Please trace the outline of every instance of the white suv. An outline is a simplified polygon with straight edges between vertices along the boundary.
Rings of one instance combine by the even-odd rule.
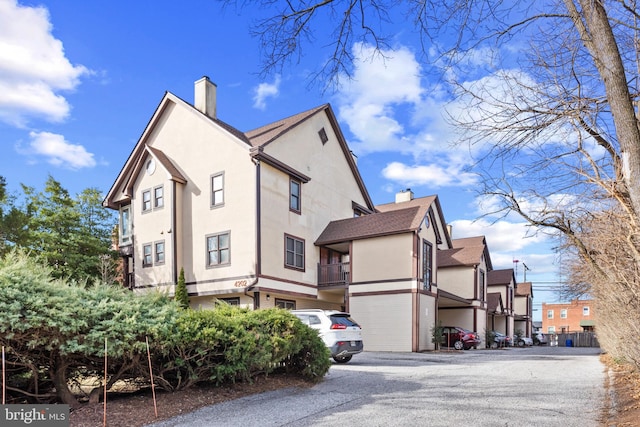
[[[348,313],[331,310],[313,309],[305,310],[292,310],[291,312],[296,316],[305,324],[318,331],[319,335],[329,349],[334,360],[338,363],[346,363],[351,360],[352,356],[363,351],[363,344],[361,334],[361,327],[352,319]]]

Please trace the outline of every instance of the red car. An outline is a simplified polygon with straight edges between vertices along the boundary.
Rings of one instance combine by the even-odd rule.
[[[443,347],[452,347],[458,350],[468,350],[473,347],[474,349],[482,343],[477,333],[465,329],[460,327],[444,326],[443,328],[443,333],[441,342]]]

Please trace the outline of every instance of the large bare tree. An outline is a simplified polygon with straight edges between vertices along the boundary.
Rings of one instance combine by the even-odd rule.
[[[640,17],[635,0],[553,0],[543,1],[447,0],[307,0],[244,0],[242,6],[259,6],[265,15],[252,30],[262,43],[264,73],[279,72],[283,66],[299,60],[308,52],[323,51],[326,59],[313,76],[326,84],[351,75],[353,69],[352,44],[361,41],[374,46],[377,55],[386,50],[400,19],[404,28],[412,27],[422,47],[425,67],[442,67],[442,75],[450,79],[452,100],[447,111],[452,123],[465,132],[458,142],[482,145],[484,155],[478,158],[474,170],[483,176],[482,194],[491,200],[496,212],[517,213],[541,232],[550,232],[562,239],[576,269],[584,274],[573,277],[602,302],[601,309],[622,314],[601,317],[599,326],[612,336],[603,345],[640,365],[640,344],[624,337],[635,331],[630,323],[638,321],[640,272],[640,128],[638,122],[638,82],[640,66]],[[479,79],[471,80],[468,75],[476,71],[464,66],[479,52],[491,58]],[[597,230],[610,225],[606,240]],[[624,318],[625,329],[614,327]]]

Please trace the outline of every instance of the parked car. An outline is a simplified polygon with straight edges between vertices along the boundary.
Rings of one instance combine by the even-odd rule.
[[[525,336],[517,338],[517,342],[516,342],[519,347],[532,346],[533,344],[533,339],[529,337],[523,337]]]
[[[303,323],[318,331],[319,335],[331,353],[331,357],[338,363],[346,363],[351,360],[353,355],[363,351],[363,343],[361,333],[361,327],[351,318],[349,313],[341,312],[333,310],[311,309],[305,310],[292,310],[292,314],[299,318]]]
[[[546,345],[548,342],[547,336],[543,333],[542,332],[538,332],[536,336],[536,340],[538,345]]]
[[[458,350],[474,348],[481,344],[481,340],[478,334],[460,327],[450,326],[444,326],[443,329],[442,341],[441,342],[444,347],[452,347]]]
[[[490,348],[494,349],[500,347],[507,347],[512,345],[511,338],[511,337],[496,331],[491,331],[491,335],[495,338],[493,338],[493,342],[490,344]]]

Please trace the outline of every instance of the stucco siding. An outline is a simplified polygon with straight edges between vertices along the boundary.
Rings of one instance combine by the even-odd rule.
[[[319,260],[319,250],[313,243],[331,220],[353,217],[352,201],[365,206],[366,202],[358,186],[326,114],[322,113],[314,116],[297,126],[275,141],[264,146],[264,152],[310,178],[308,182],[301,184],[301,211],[297,213],[290,210],[290,175],[264,163],[261,164],[261,181],[262,271],[264,275],[312,284],[317,284],[317,264]],[[285,234],[305,241],[305,267],[303,271],[284,267]],[[318,131],[324,127],[329,140],[323,144],[318,135]]]
[[[378,282],[389,280],[405,279],[415,277],[416,273],[413,269],[413,233],[395,235],[353,241],[351,261],[352,281],[356,283],[363,282]]]
[[[463,298],[473,299],[475,295],[474,290],[475,277],[474,276],[474,269],[471,267],[461,266],[463,267],[450,267],[438,269],[438,285],[440,289],[454,294]]]
[[[435,345],[432,341],[432,331],[436,322],[435,323],[435,318],[437,310],[436,302],[435,298],[427,295],[419,294],[418,297],[419,302],[418,309],[416,314],[418,326],[418,351],[433,350],[435,349]]]
[[[350,312],[355,321],[361,325],[365,351],[412,351],[412,294],[405,294],[350,297]]]
[[[199,282],[198,289],[208,289],[206,283],[222,277],[240,277],[255,274],[255,238],[256,234],[255,207],[255,167],[250,158],[248,146],[231,136],[210,120],[189,109],[171,104],[146,142],[155,148],[162,150],[188,181],[182,190],[177,215],[181,237],[179,241],[182,264],[185,268],[185,278],[188,283]],[[230,263],[213,267],[207,267],[206,246],[206,236],[219,233],[230,233]],[[223,174],[224,186],[224,203],[218,207],[211,207],[211,177],[216,174]],[[136,235],[145,238],[146,234],[136,221]],[[211,290],[219,289],[219,285],[211,285]]]

